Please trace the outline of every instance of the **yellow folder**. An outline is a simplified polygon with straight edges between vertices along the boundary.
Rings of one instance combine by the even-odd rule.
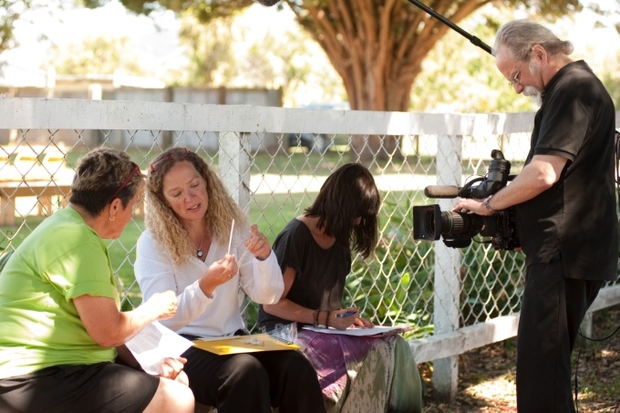
[[[224,355],[255,352],[265,351],[288,350],[296,350],[302,348],[295,344],[288,344],[277,340],[273,338],[266,333],[257,334],[241,336],[237,336],[218,339],[206,339],[208,340],[199,339],[193,340],[194,346],[201,349],[220,355]]]

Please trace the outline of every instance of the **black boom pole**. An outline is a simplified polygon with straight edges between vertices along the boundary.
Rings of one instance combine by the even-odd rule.
[[[411,3],[417,6],[423,10],[460,34],[466,38],[472,43],[477,46],[481,48],[488,53],[493,55],[492,48],[477,37],[470,34],[446,18],[429,7],[417,0],[407,0]]]

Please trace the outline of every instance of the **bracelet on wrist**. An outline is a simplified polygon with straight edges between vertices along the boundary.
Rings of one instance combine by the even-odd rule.
[[[490,212],[492,213],[496,213],[497,211],[491,207],[490,202],[492,195],[490,195],[484,199],[482,203],[485,208]]]
[[[319,317],[320,313],[320,309],[316,309],[314,313],[314,327],[318,327]]]
[[[329,319],[331,311],[329,310],[328,310],[326,315],[325,324],[325,328],[329,328]]]

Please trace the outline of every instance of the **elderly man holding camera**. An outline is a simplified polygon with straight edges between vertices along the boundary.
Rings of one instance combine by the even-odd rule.
[[[510,184],[484,200],[460,199],[455,206],[454,211],[469,211],[481,215],[489,215],[512,206],[516,207],[517,229],[527,265],[518,334],[517,357],[517,404],[519,413],[575,412],[571,389],[571,356],[582,320],[604,283],[617,279],[618,247],[618,227],[614,181],[614,145],[615,111],[612,100],[603,85],[584,61],[574,61],[568,57],[573,50],[572,44],[558,39],[553,33],[541,25],[523,19],[505,24],[498,32],[493,53],[499,70],[507,79],[516,92],[540,100],[541,106],[536,114],[530,149],[525,166]]]

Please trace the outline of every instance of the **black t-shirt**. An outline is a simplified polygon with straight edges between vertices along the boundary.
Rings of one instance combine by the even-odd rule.
[[[554,255],[559,252],[568,278],[599,280],[615,280],[617,275],[618,249],[618,222],[616,212],[614,177],[614,144],[615,112],[612,100],[602,84],[584,61],[577,61],[564,66],[547,84],[544,91],[542,105],[536,114],[530,149],[526,162],[529,163],[534,155],[553,155],[562,157],[568,160],[559,180],[549,189],[532,199],[516,206],[519,238],[526,256],[526,265],[549,262]]]
[[[296,271],[295,280],[288,293],[286,298],[306,308],[326,310],[336,310],[342,308],[342,299],[346,278],[351,268],[351,255],[350,250],[336,243],[328,249],[324,249],[316,243],[309,228],[298,219],[292,219],[277,237],[272,245],[282,272],[289,266]],[[269,331],[279,324],[287,324],[292,322],[266,313],[260,305],[259,314],[259,326]]]

